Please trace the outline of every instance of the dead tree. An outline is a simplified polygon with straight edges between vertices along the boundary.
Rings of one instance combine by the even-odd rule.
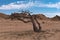
[[[40,32],[41,31],[41,27],[39,22],[37,20],[35,16],[34,18],[31,14],[30,16],[30,12],[29,14],[30,18],[32,23],[34,32]],[[37,27],[38,24],[38,29]],[[37,24],[36,25],[36,23],[37,23]]]
[[[33,31],[36,32],[40,32],[41,31],[41,27],[40,24],[37,19],[36,16],[32,16],[28,10],[28,12],[26,11],[24,12],[23,13],[23,14],[27,13],[29,15],[27,17],[25,16],[20,16],[22,15],[17,14],[13,14],[11,15],[11,19],[17,18],[19,20],[23,21],[25,23],[32,22],[33,27]],[[24,17],[25,18],[27,19],[28,18],[31,20],[29,21],[24,21]],[[22,17],[23,19],[20,18]]]

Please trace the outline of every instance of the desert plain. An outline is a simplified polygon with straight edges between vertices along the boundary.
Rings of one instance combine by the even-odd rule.
[[[43,30],[44,32],[37,33],[33,31],[33,28],[31,22],[27,23],[25,23],[19,20],[9,20],[11,19],[6,20],[1,18],[0,21],[0,40],[60,40],[60,21],[56,21],[46,20],[38,20],[42,28],[42,32]]]

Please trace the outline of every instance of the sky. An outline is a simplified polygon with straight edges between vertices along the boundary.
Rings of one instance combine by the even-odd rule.
[[[0,11],[1,13],[10,14],[16,12],[18,12],[22,10],[29,10],[29,11],[33,13],[31,14],[43,14],[49,17],[54,17],[52,16],[59,15],[60,17],[60,0],[0,0]]]

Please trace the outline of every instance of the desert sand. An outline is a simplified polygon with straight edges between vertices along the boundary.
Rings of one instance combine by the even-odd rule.
[[[19,20],[13,20],[7,19],[9,20],[3,19],[0,18],[0,40],[60,40],[60,21],[56,21],[46,20],[38,20],[41,25],[42,29],[43,30],[39,33],[33,32],[33,28],[31,22],[27,23],[25,23]]]

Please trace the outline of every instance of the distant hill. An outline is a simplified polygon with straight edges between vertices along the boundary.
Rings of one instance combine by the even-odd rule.
[[[48,19],[45,15],[41,14],[36,14],[32,15],[35,16],[39,19],[41,20],[45,20]]]
[[[0,18],[2,18],[6,19],[10,16],[3,13],[0,13]]]
[[[56,21],[60,21],[60,16],[57,15],[51,18],[49,18],[42,14],[34,14],[31,16],[33,16],[40,20],[49,20]],[[7,15],[3,13],[0,13],[0,20],[1,18],[6,19],[11,19],[9,18],[10,16],[11,15]],[[18,15],[17,14],[16,12],[15,16],[16,16],[20,17],[18,16],[24,16],[26,18],[30,17],[26,15],[28,14],[22,14],[18,13]],[[13,16],[14,16],[14,15],[13,15]]]
[[[60,21],[60,16],[56,15],[55,17],[51,18],[51,20],[56,21]]]

